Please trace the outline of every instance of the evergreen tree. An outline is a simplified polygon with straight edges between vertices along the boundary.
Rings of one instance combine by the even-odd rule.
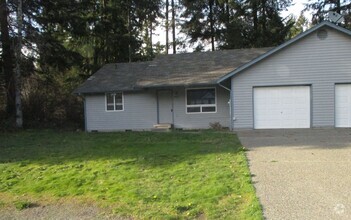
[[[181,24],[182,32],[186,34],[189,38],[189,44],[201,43],[206,42],[211,45],[211,50],[215,50],[216,41],[220,40],[219,39],[219,31],[221,24],[219,19],[216,18],[220,15],[218,9],[219,2],[215,0],[201,0],[197,1],[191,0],[182,0],[181,3],[184,8],[182,15],[185,19],[183,23]]]
[[[62,101],[71,95],[72,89],[104,64],[111,62],[126,62],[130,58],[134,61],[150,59],[153,54],[152,41],[152,31],[156,24],[156,19],[160,16],[159,12],[162,5],[160,0],[82,0],[78,1],[64,0],[43,1],[39,0],[23,0],[23,46],[28,52],[22,57],[21,64],[24,81],[36,79],[35,84],[32,80],[26,89],[26,94],[30,96],[36,92],[45,94],[44,101],[37,105],[42,109],[31,112],[43,116],[50,114],[48,109],[53,108],[52,112],[59,111],[54,106],[63,105],[64,101],[59,104],[58,97],[60,93]],[[7,69],[11,71],[14,66],[15,60],[7,61],[13,57],[13,48],[9,47],[11,38],[15,39],[17,35],[13,24],[4,24],[14,16],[17,9],[17,0],[1,0],[2,7],[0,11],[1,29],[1,43],[2,47],[1,54],[2,62],[8,64]],[[28,112],[35,106],[26,99],[24,111],[25,116],[29,116]],[[8,107],[14,106],[14,92],[7,102]],[[7,72],[7,77],[12,79],[15,74]],[[41,92],[34,88],[40,84]],[[4,34],[7,27],[9,34]],[[145,39],[145,33],[150,34]],[[13,41],[15,46],[19,41]],[[7,79],[7,89],[9,84]],[[35,102],[34,98],[31,102]]]
[[[290,39],[305,31],[308,28],[309,24],[308,19],[301,13],[299,17],[297,19],[294,17],[291,18],[290,21],[293,24],[290,30],[288,36],[287,34],[287,39]]]
[[[261,47],[274,46],[282,43],[289,32],[292,23],[284,20],[279,13],[287,8],[291,4],[291,0],[282,0],[278,1],[264,0],[226,1],[228,0],[203,0],[199,1],[183,0],[184,11],[183,15],[186,19],[182,25],[183,31],[189,37],[189,41],[192,45],[198,42],[209,42],[213,51],[216,46],[222,49],[254,47]],[[198,44],[197,48],[203,48],[203,45]]]
[[[1,75],[3,78],[3,84],[6,96],[6,112],[9,117],[15,117],[15,91],[14,74],[13,70],[14,66],[13,57],[13,48],[11,48],[11,41],[8,21],[9,11],[8,5],[6,0],[0,0],[0,24],[1,38],[2,66],[1,70],[3,70]]]
[[[280,0],[276,1],[268,0],[247,0],[242,4],[240,12],[243,12],[238,16],[244,16],[246,21],[249,23],[248,28],[248,32],[247,34],[249,38],[248,41],[251,47],[260,47],[275,46],[280,44],[284,41],[287,34],[288,34],[291,27],[291,22],[283,20],[279,13],[284,10],[291,5],[291,0]]]

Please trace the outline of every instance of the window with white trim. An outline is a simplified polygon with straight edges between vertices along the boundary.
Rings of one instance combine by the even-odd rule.
[[[106,93],[106,111],[123,111],[124,107],[123,106],[123,95],[120,91],[119,93]]]
[[[187,89],[186,92],[186,112],[189,113],[211,113],[216,112],[216,92],[215,88],[204,88],[202,89]]]

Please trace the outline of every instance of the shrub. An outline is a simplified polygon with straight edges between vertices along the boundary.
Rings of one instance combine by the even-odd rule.
[[[223,126],[219,123],[221,122],[214,122],[209,124],[211,128],[211,129],[218,130],[223,130]]]

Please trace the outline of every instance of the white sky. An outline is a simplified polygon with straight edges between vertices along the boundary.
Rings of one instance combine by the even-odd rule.
[[[284,11],[281,13],[283,18],[288,16],[291,14],[292,14],[296,17],[298,17],[303,9],[304,9],[304,4],[305,4],[309,1],[307,0],[293,0],[292,4],[293,5],[289,7],[287,11]],[[154,33],[153,40],[154,45],[155,43],[159,42],[163,45],[164,45],[166,40],[165,33],[165,29],[161,27],[158,27]],[[185,48],[184,47],[183,52],[192,52],[192,49],[190,48]],[[307,12],[304,13],[304,14],[308,19],[309,20],[311,19],[311,15]],[[172,34],[170,29],[169,36],[169,41],[171,44],[171,40]],[[176,36],[180,35],[179,34],[179,30],[176,30]],[[172,48],[170,45],[169,52],[170,53],[172,53]]]
[[[293,5],[288,8],[288,11],[286,11],[282,12],[282,16],[285,17],[289,15],[290,14],[292,14],[296,16],[297,17],[299,16],[301,12],[304,8],[304,4],[308,3],[308,0],[293,0]],[[307,18],[311,18],[310,17],[309,15],[305,13],[305,15]]]

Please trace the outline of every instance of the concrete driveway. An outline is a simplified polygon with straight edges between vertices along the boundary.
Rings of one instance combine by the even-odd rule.
[[[237,132],[242,144],[248,149],[247,154],[254,184],[256,188],[257,194],[263,207],[265,219],[310,219],[351,219],[351,129],[294,129],[292,130],[264,130],[242,131]]]

